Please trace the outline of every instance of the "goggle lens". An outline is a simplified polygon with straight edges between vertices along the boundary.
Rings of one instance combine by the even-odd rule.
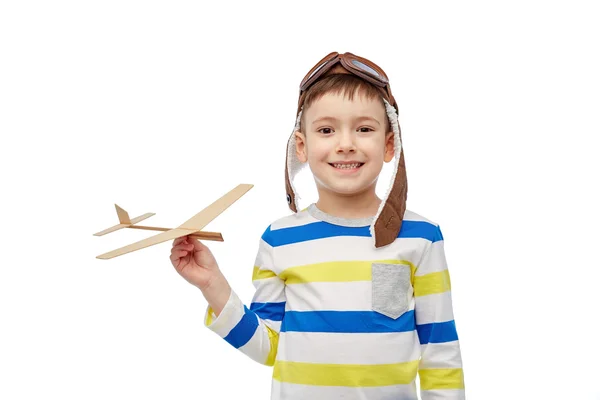
[[[310,78],[311,78],[323,67],[330,61],[328,60],[326,60],[309,75],[306,79],[307,82]]]
[[[357,60],[353,59],[352,61],[351,59],[352,65],[353,64],[362,70],[373,75],[377,77],[382,78],[380,74],[377,71],[363,63]]]

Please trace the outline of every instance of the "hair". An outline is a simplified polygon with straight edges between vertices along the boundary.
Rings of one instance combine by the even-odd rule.
[[[385,110],[385,105],[382,98],[381,93],[373,84],[352,74],[334,74],[325,76],[309,87],[306,93],[302,108],[303,112],[300,123],[300,131],[303,131],[305,111],[316,101],[325,95],[331,93],[339,95],[343,94],[345,98],[352,100],[356,94],[362,95],[371,100],[378,99]],[[385,113],[386,119],[386,133],[392,131],[391,125],[386,111]]]

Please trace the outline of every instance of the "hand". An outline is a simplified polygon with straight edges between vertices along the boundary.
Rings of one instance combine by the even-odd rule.
[[[188,235],[174,240],[172,249],[170,259],[177,272],[190,283],[202,290],[208,288],[215,277],[217,277],[220,271],[214,255],[206,245]]]

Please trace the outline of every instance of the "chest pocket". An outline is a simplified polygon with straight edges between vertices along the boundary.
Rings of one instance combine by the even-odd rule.
[[[411,274],[411,270],[409,266],[401,264],[377,263],[372,263],[371,269],[372,275],[372,310],[387,316],[391,318],[396,319],[408,310],[409,304],[409,299],[412,295]]]

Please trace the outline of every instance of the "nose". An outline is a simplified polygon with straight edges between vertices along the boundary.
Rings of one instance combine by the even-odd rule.
[[[339,153],[356,152],[356,147],[354,141],[354,137],[351,132],[343,131],[339,136],[339,141],[337,145],[336,152]]]

